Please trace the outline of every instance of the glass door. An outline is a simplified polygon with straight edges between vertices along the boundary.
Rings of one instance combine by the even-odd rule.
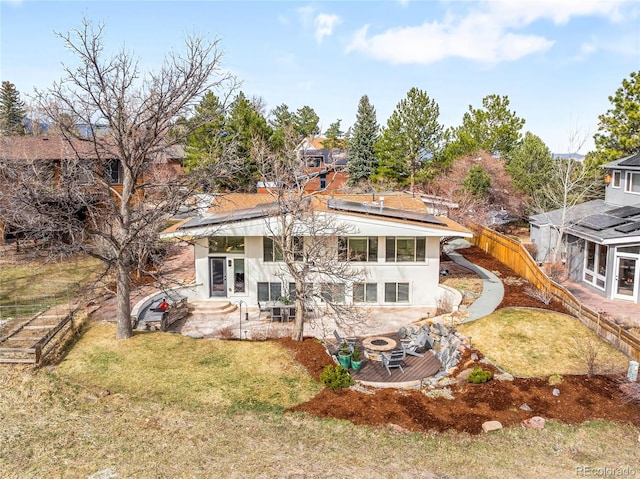
[[[214,257],[210,257],[210,296],[215,297],[226,297],[226,265],[225,267],[226,258]]]
[[[617,260],[617,272],[614,296],[615,298],[631,300],[634,301],[637,296],[637,275],[636,273],[638,260],[636,258],[618,257]]]

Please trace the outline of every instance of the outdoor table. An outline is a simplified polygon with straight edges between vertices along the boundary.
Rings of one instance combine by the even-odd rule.
[[[266,303],[266,307],[270,310],[271,317],[271,321],[276,320],[283,322],[292,320],[290,319],[295,317],[295,304],[286,304],[282,302],[278,301],[270,301]]]

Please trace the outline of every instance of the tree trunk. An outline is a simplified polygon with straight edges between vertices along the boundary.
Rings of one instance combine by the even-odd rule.
[[[296,308],[295,309],[295,318],[294,327],[292,333],[292,340],[297,341],[302,341],[304,336],[304,314],[305,302],[302,298],[297,297],[295,301]]]
[[[131,268],[127,265],[125,261],[121,260],[117,266],[116,284],[117,290],[116,294],[117,302],[117,326],[116,339],[129,339],[132,335],[130,296],[131,289],[130,280],[130,272]]]

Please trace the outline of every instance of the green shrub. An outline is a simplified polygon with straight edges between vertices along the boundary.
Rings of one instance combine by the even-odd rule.
[[[327,387],[332,390],[342,389],[351,386],[354,382],[353,378],[349,374],[347,370],[340,365],[327,365],[320,377],[321,382]]]
[[[479,384],[484,383],[488,381],[492,378],[492,374],[490,371],[481,369],[480,367],[475,367],[469,375],[467,381],[474,384]]]
[[[361,361],[361,354],[360,349],[356,347],[353,352],[351,357],[352,361]]]

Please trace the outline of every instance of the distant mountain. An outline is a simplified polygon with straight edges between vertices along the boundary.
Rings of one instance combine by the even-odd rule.
[[[553,153],[553,158],[560,159],[574,159],[578,161],[582,161],[585,159],[585,155],[584,155],[577,153]]]

